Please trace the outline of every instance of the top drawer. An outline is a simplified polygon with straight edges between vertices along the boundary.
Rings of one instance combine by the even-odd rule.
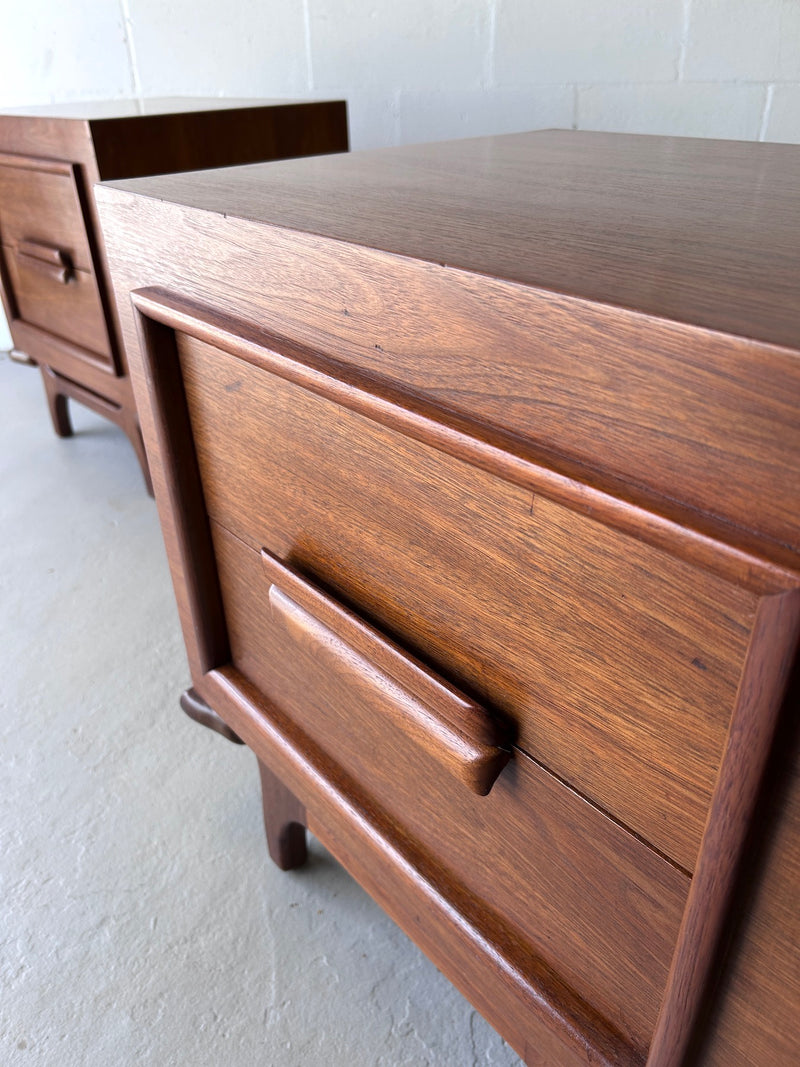
[[[518,746],[689,871],[693,870],[760,600],[757,594],[444,454],[194,338],[178,334],[178,349],[208,513],[238,537],[293,563],[460,687],[495,709],[512,725]]]
[[[93,266],[73,166],[65,162],[0,154],[0,242],[15,248],[21,242],[34,242],[52,247],[67,255],[75,269],[92,272]]]

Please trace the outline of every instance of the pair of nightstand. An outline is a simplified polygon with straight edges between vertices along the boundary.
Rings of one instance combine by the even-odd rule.
[[[93,183],[103,180],[209,168],[290,157],[348,150],[346,104],[342,101],[310,103],[167,99],[34,108],[0,115],[0,280],[4,305],[17,355],[40,366],[55,432],[61,436],[71,435],[67,398],[79,401],[120,426],[130,439],[150,488],[150,478],[126,362],[92,190]]]

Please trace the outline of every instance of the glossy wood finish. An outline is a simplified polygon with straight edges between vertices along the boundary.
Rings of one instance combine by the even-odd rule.
[[[6,253],[6,263],[18,314],[25,321],[48,332],[58,334],[82,349],[92,352],[102,359],[108,351],[108,333],[95,279],[91,272],[80,270],[69,271],[43,258],[30,255],[19,247]]]
[[[571,990],[551,967],[526,945],[493,908],[478,903],[453,880],[443,876],[441,864],[367,797],[357,785],[276,706],[265,705],[263,698],[236,670],[225,668],[207,673],[202,690],[253,749],[263,757],[305,806],[310,830],[319,838],[417,943],[446,970],[456,985],[506,1036],[530,1064],[550,1063],[565,1067],[591,1062],[606,1067],[630,1067],[643,1061],[619,1030]]]
[[[532,1065],[789,1062],[800,989],[791,965],[791,873],[800,854],[789,786],[764,794],[797,711],[797,689],[788,688],[800,634],[800,532],[796,512],[800,450],[800,338],[787,280],[800,269],[796,149],[550,132],[132,184],[98,192],[195,687],[304,809],[304,821]],[[391,706],[395,676],[370,686],[342,648],[342,633],[265,572],[264,554],[332,610],[395,644],[511,728],[514,753],[486,796],[474,796],[445,766],[429,734],[421,745]],[[756,227],[726,216],[729,204],[748,205]]]
[[[238,744],[244,743],[206,702],[200,696],[195,689],[190,687],[181,694],[180,705],[185,714],[194,721],[219,734],[233,743]]]
[[[427,735],[422,742],[393,712],[391,685],[383,695],[356,683],[314,648],[304,648],[286,634],[282,618],[276,618],[267,583],[258,588],[261,557],[221,528],[212,527],[231,648],[231,662],[263,695],[268,706],[278,706],[358,784],[361,792],[433,855],[449,878],[503,916],[521,944],[545,959],[568,986],[629,1034],[632,1047],[644,1049],[656,1017],[689,887],[689,878],[519,751],[485,796],[477,796],[442,766],[440,747]]]
[[[730,940],[718,965],[720,980],[716,997],[711,998],[709,1026],[700,1038],[697,1058],[715,1067],[748,1067],[755,1063],[793,1064],[800,1046],[800,1013],[797,1008],[798,947],[800,943],[800,848],[800,737],[800,673],[785,701],[787,713],[768,770],[767,785],[752,833],[738,896],[733,902]]]
[[[304,807],[282,782],[263,762],[258,760],[261,785],[264,825],[270,857],[281,870],[293,870],[303,865],[307,860],[306,815]]]
[[[506,716],[520,746],[689,870],[693,870],[747,648],[758,597],[527,492],[350,413],[224,352],[179,334],[178,345],[208,513],[250,544],[286,555],[310,574],[325,578],[347,603],[357,604],[392,635]]]
[[[4,244],[13,248],[26,241],[38,239],[63,251],[76,269],[91,273],[93,265],[81,204],[76,169],[70,161],[58,161],[21,155],[13,155],[2,152],[0,156],[0,232]]]
[[[307,233],[562,294],[618,311],[627,308],[652,318],[680,322],[734,336],[796,348],[800,310],[790,296],[794,291],[798,232],[796,167],[797,146],[549,130],[536,132],[533,153],[530,133],[400,147],[337,161],[286,162],[268,171],[236,169],[205,182],[186,175],[152,179],[140,187],[146,194],[206,212],[227,212],[271,226]],[[632,379],[628,387],[641,389],[645,383]]]
[[[286,633],[299,655],[305,654],[324,666],[329,676],[341,678],[350,700],[368,703],[377,696],[380,710],[395,721],[411,742],[425,748],[442,767],[479,796],[486,796],[511,755],[502,730],[487,710],[463,695],[407,652],[264,549],[261,558],[269,585],[268,596],[271,617]]]
[[[123,103],[60,109],[48,107],[0,115],[0,275],[5,309],[16,348],[25,351],[42,369],[49,368],[72,386],[58,394],[63,407],[67,398],[81,400],[81,388],[100,398],[92,407],[99,412],[106,401],[134,444],[140,437],[134,400],[127,373],[91,185],[98,180],[225,165],[347,149],[346,105],[342,102],[301,103],[248,101],[244,107],[209,100],[156,102],[147,113]],[[143,448],[137,448],[146,482],[150,484]],[[49,403],[52,395],[52,379],[44,380]],[[97,377],[98,368],[114,379],[114,383]]]

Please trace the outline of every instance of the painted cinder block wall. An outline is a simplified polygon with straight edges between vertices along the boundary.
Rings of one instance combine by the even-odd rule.
[[[190,94],[236,97],[343,96],[349,100],[353,149],[550,126],[695,136],[800,142],[800,0],[225,0],[24,0],[0,0],[0,108],[70,100]],[[0,319],[0,349],[10,342]]]

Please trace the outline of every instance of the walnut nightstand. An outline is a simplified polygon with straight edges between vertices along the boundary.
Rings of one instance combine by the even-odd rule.
[[[349,148],[345,102],[242,101],[214,99],[162,99],[143,102],[121,101],[33,108],[0,114],[0,279],[4,304],[16,350],[40,367],[56,434],[71,435],[66,398],[77,400],[120,425],[137,452],[149,488],[149,476],[92,194],[92,185],[100,180],[204,169],[250,162],[345,151]]]

